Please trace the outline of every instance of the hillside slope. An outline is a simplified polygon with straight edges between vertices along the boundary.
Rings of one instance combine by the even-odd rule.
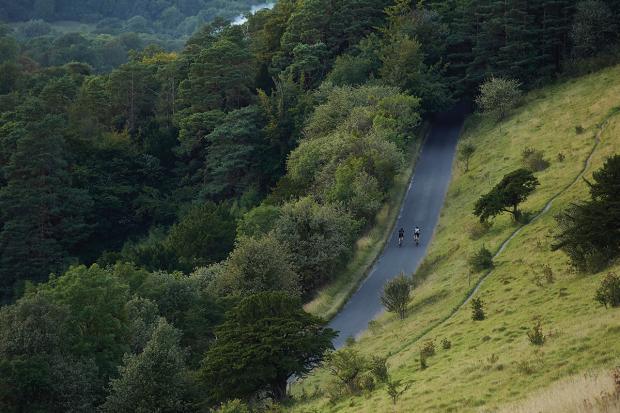
[[[555,222],[554,215],[571,202],[587,198],[587,187],[579,175],[589,178],[608,156],[620,152],[620,115],[616,115],[620,104],[620,67],[613,67],[597,73],[530,93],[507,120],[499,124],[478,116],[469,119],[462,141],[470,141],[478,148],[471,161],[468,174],[460,167],[456,168],[438,228],[426,261],[416,275],[421,285],[416,289],[406,320],[402,322],[387,314],[353,347],[367,355],[387,355],[391,377],[411,385],[394,406],[383,386],[363,396],[341,398],[333,402],[324,397],[331,378],[321,369],[293,391],[302,400],[291,409],[298,412],[321,411],[373,412],[380,411],[491,411],[505,403],[516,401],[556,380],[591,369],[607,369],[620,363],[620,310],[605,309],[593,300],[594,292],[606,272],[620,271],[618,264],[596,275],[575,274],[563,253],[550,251]],[[478,238],[471,235],[477,219],[472,215],[474,203],[507,173],[521,166],[521,153],[526,148],[542,149],[552,165],[537,175],[541,185],[522,207],[533,214],[545,212],[518,232],[495,259],[495,269],[487,275],[469,273],[467,259],[483,245],[495,252],[518,228],[507,215],[498,217],[491,229]],[[459,308],[479,281],[483,281],[475,295],[486,302],[487,320],[473,323],[469,304]],[[526,334],[539,316],[548,341],[537,349],[529,343]],[[423,341],[435,340],[437,354],[428,359],[428,369],[420,369],[419,352]],[[443,349],[440,343],[445,337],[452,342],[451,349]]]

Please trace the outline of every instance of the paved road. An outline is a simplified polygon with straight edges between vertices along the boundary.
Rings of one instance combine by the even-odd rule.
[[[451,170],[459,133],[462,125],[465,110],[461,107],[448,113],[438,116],[433,123],[429,136],[423,147],[399,217],[387,246],[364,282],[343,308],[328,325],[341,333],[334,341],[335,348],[341,347],[349,336],[357,336],[367,328],[368,323],[384,311],[379,298],[385,282],[396,276],[402,271],[409,275],[415,270],[424,257],[431,236],[437,223],[451,176]],[[421,242],[417,248],[413,241],[413,229],[416,224],[421,228]],[[405,230],[405,241],[402,247],[398,247],[397,233],[402,226]]]

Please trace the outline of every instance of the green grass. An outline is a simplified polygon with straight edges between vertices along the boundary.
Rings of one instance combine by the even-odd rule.
[[[620,362],[620,309],[605,309],[593,301],[594,291],[607,271],[620,272],[619,264],[598,275],[575,274],[563,253],[550,251],[555,222],[553,216],[571,202],[587,198],[587,185],[579,177],[599,135],[600,141],[585,172],[586,179],[603,164],[606,157],[620,152],[620,115],[616,115],[620,101],[620,67],[613,67],[591,75],[529,93],[523,104],[503,123],[497,124],[483,117],[474,116],[467,121],[463,140],[470,140],[478,149],[471,161],[469,174],[456,166],[437,230],[426,261],[416,275],[424,281],[414,292],[407,319],[402,323],[391,315],[383,315],[376,326],[354,346],[366,355],[388,355],[391,376],[412,386],[393,407],[383,386],[366,395],[342,399],[333,404],[322,396],[330,379],[325,370],[319,369],[292,390],[294,395],[303,391],[317,396],[292,404],[291,410],[297,412],[411,412],[462,412],[493,411],[504,404],[521,400],[533,392],[556,381],[590,369],[608,368]],[[487,320],[473,323],[469,304],[458,308],[484,274],[469,274],[467,259],[483,244],[493,252],[519,228],[508,215],[498,217],[489,231],[476,241],[470,237],[470,229],[477,221],[471,212],[475,201],[507,173],[521,166],[521,153],[525,146],[543,150],[552,165],[537,175],[542,184],[523,205],[525,211],[538,213],[555,197],[550,209],[520,231],[495,260],[495,268],[486,277],[476,295],[486,302]],[[428,360],[429,368],[420,371],[418,355],[421,341],[435,338],[439,353]],[[548,339],[544,346],[536,348],[529,343],[525,333],[540,316]],[[542,276],[543,263],[552,269],[555,281],[548,284]],[[452,343],[452,348],[444,351],[438,343],[446,336]],[[558,161],[558,152],[566,156],[563,162]],[[584,128],[582,133],[576,133],[576,125]]]
[[[388,195],[387,200],[375,217],[375,225],[357,241],[353,257],[342,272],[336,276],[332,282],[320,289],[315,298],[304,306],[305,310],[315,315],[321,316],[325,319],[331,319],[339,311],[356,289],[359,284],[366,276],[383,250],[388,238],[391,233],[408,187],[419,152],[423,138],[429,130],[426,124],[419,134],[420,138],[414,141],[408,151],[408,162],[405,169],[395,178],[394,186]]]

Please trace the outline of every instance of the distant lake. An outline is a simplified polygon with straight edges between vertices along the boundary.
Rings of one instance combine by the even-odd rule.
[[[251,9],[250,13],[253,14],[260,10],[265,9],[271,9],[275,6],[275,2],[266,2],[256,5],[252,6]],[[239,15],[233,20],[232,24],[235,25],[240,25],[246,22],[248,18],[244,15]]]

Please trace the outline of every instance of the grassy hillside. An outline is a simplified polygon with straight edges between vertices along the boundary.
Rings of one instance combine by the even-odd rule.
[[[475,115],[467,123],[463,139],[472,142],[478,149],[472,158],[468,174],[457,164],[440,222],[426,261],[415,277],[422,283],[415,291],[407,319],[401,322],[391,315],[385,315],[354,347],[367,355],[389,355],[388,364],[393,378],[411,385],[394,406],[382,386],[367,395],[342,398],[333,403],[323,396],[330,379],[326,371],[320,370],[293,389],[295,395],[306,397],[291,408],[297,412],[451,411],[456,412],[492,411],[510,402],[518,402],[529,394],[558,380],[591,369],[607,369],[620,363],[620,310],[605,309],[594,302],[593,295],[602,277],[609,271],[620,271],[619,264],[595,276],[575,274],[563,253],[550,251],[551,235],[555,227],[554,215],[571,202],[587,198],[587,186],[579,177],[583,171],[586,178],[602,165],[607,156],[620,152],[620,66],[530,93],[508,119],[500,124]],[[498,217],[489,231],[479,237],[471,236],[477,220],[472,214],[474,202],[506,173],[521,166],[521,152],[528,147],[544,151],[552,165],[537,175],[541,185],[522,207],[528,212],[542,215],[521,229],[507,216]],[[488,274],[469,274],[467,259],[483,245],[495,252],[516,231],[516,235],[495,259],[495,269]],[[485,300],[487,320],[472,322],[470,304],[459,307],[480,280],[481,284],[475,295]],[[543,347],[536,348],[529,343],[526,334],[537,317],[541,318],[547,339]],[[435,339],[437,354],[429,359],[427,370],[420,369],[419,352],[422,342]],[[440,343],[446,337],[453,346],[445,351]]]

